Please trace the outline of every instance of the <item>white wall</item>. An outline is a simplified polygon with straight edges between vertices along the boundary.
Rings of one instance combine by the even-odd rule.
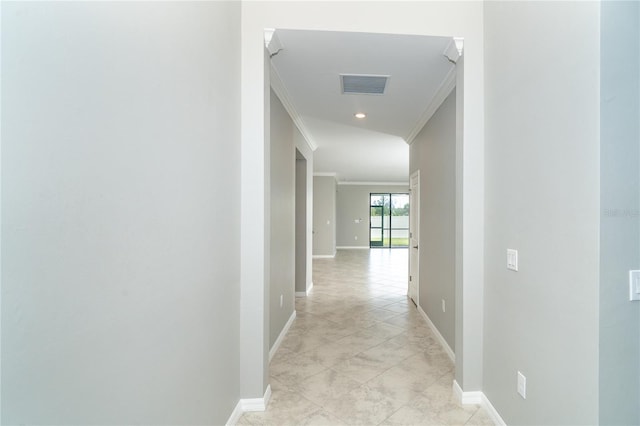
[[[356,247],[369,248],[370,210],[370,193],[408,193],[409,188],[408,185],[369,185],[339,184],[337,188],[337,217],[336,240],[337,248],[344,247]],[[355,223],[355,219],[361,219],[360,223]]]
[[[630,302],[628,291],[628,270],[640,269],[640,166],[640,3],[612,1],[602,3],[601,28],[601,105],[600,109],[601,129],[600,172],[601,178],[600,259],[600,357],[599,382],[600,424],[640,424],[640,302]]]
[[[334,256],[336,252],[336,181],[334,176],[313,176],[313,256]]]
[[[420,228],[419,245],[420,249],[419,304],[445,339],[451,349],[455,347],[455,249],[456,231],[455,226],[456,198],[456,94],[455,89],[446,99],[414,140],[410,148],[410,174],[420,169]],[[445,300],[445,312],[442,311],[441,301]]]
[[[242,152],[243,171],[242,200],[248,211],[259,212],[265,208],[263,164],[265,159],[264,114],[264,73],[263,34],[264,28],[375,32],[381,33],[448,36],[465,37],[464,100],[460,103],[464,109],[463,129],[465,137],[460,162],[460,187],[465,199],[459,215],[461,232],[464,248],[458,275],[465,284],[459,293],[465,303],[458,308],[459,315],[464,314],[464,344],[456,345],[456,375],[463,389],[472,391],[481,389],[482,375],[482,297],[484,270],[484,101],[483,2],[466,1],[458,2],[275,2],[247,2],[242,4]],[[259,294],[264,291],[265,279],[261,276],[265,256],[264,246],[259,243],[265,236],[264,224],[253,215],[243,212],[242,221],[243,242],[247,244],[242,255],[243,262],[251,272],[243,273],[242,280],[243,294]],[[258,395],[260,385],[250,378],[256,374],[249,373],[258,363],[254,358],[248,357],[242,360],[243,388]],[[256,297],[243,303],[245,324],[259,324],[259,317],[250,313],[263,310],[262,298]],[[251,336],[250,327],[245,327],[241,339],[247,339]],[[362,13],[365,4],[367,13]],[[255,247],[247,246],[252,241]]]
[[[273,90],[270,97],[270,138],[271,142],[270,157],[270,189],[271,199],[270,222],[270,296],[270,348],[274,344],[295,309],[294,303],[295,297],[295,204],[295,147],[293,139],[294,123]],[[282,297],[282,307],[280,303]]]
[[[2,424],[223,424],[239,399],[240,221],[240,5],[233,2],[189,3],[2,3]]]
[[[486,217],[484,339],[484,392],[508,424],[598,424],[598,369],[599,185],[600,155],[599,132],[600,3],[594,2],[505,2],[485,3],[485,65]],[[519,272],[506,270],[506,248],[519,250]],[[517,370],[527,377],[527,399],[522,399],[516,392]]]

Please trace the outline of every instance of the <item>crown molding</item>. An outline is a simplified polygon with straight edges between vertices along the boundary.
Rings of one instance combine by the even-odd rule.
[[[456,86],[456,67],[454,66],[447,74],[437,90],[431,101],[412,130],[405,139],[407,144],[411,145],[417,136],[430,119]]]
[[[315,151],[317,149],[317,145],[313,140],[310,133],[304,124],[301,118],[297,112],[293,102],[278,73],[272,63],[270,69],[270,83],[271,87],[278,97],[289,114],[298,129],[304,138],[311,151]]]

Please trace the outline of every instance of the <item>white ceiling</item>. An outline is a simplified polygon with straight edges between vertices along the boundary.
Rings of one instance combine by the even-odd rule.
[[[317,147],[314,156],[314,173],[335,173],[339,182],[408,182],[409,166],[409,148],[405,140],[419,125],[438,90],[454,66],[443,54],[450,42],[451,38],[383,34],[288,30],[277,29],[276,34],[283,48],[272,58],[272,65],[276,75],[272,76],[272,84],[278,77],[285,89],[279,91],[284,103],[295,110],[295,118],[301,128]],[[341,94],[340,74],[390,75],[384,95],[367,95]],[[365,112],[368,116],[361,121],[353,116],[357,112]]]

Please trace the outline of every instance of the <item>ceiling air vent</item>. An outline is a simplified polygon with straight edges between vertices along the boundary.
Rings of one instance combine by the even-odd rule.
[[[342,74],[340,75],[342,90],[342,94],[384,94],[384,93],[389,76],[371,75],[354,75]]]

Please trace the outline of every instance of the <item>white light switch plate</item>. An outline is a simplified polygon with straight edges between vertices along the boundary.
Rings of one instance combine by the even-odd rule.
[[[518,271],[518,251],[513,249],[507,249],[507,269],[515,271]]]
[[[517,391],[523,399],[526,399],[526,378],[519,370],[517,373]]]
[[[632,301],[640,300],[640,270],[629,270],[629,300]]]

